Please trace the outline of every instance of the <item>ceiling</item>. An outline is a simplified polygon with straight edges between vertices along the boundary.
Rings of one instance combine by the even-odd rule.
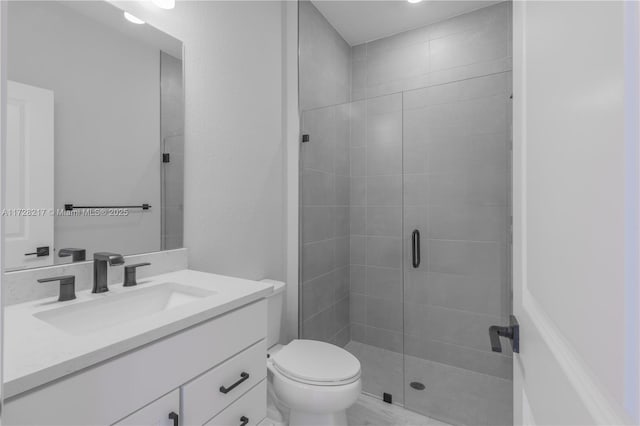
[[[412,4],[405,0],[385,0],[381,1],[359,0],[312,0],[312,2],[331,24],[350,45],[356,45],[427,25],[494,4],[501,1],[479,0],[466,1],[462,0],[426,0],[419,3]]]
[[[125,35],[163,51],[178,59],[182,59],[182,42],[148,24],[142,25],[136,25],[131,23],[124,19],[122,8],[114,2],[104,2],[82,1],[68,0],[70,1],[60,1],[58,4],[68,7],[85,16]]]

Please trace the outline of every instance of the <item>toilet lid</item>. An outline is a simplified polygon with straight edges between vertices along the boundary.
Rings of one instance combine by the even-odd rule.
[[[318,384],[334,384],[338,382],[343,382],[358,378],[360,374],[360,363],[357,358],[347,351],[337,346],[324,342],[309,340],[294,340],[282,348],[273,358],[273,364],[277,369],[290,378]]]

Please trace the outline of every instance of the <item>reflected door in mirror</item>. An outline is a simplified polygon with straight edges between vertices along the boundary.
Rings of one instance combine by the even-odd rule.
[[[54,95],[52,91],[8,80],[7,119],[7,158],[13,159],[6,162],[6,199],[3,213],[5,220],[6,268],[19,268],[53,265],[54,225],[53,209],[54,205]]]

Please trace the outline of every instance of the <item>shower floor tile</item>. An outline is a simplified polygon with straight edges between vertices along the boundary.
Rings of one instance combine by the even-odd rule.
[[[349,426],[450,426],[450,425],[405,409],[400,406],[385,403],[379,399],[363,394],[359,398],[355,405],[347,410],[347,418]]]
[[[356,424],[375,425],[404,425],[412,423],[389,423],[384,420],[384,413],[394,409],[433,421],[430,417],[425,417],[415,412],[423,413],[435,418],[444,420],[450,423],[413,423],[417,425],[428,424],[450,424],[474,426],[496,426],[512,424],[512,381],[412,356],[404,357],[402,354],[352,340],[344,347],[360,360],[362,371],[362,392],[371,395],[369,402],[382,408],[376,410],[372,408],[370,418],[365,415],[367,406],[359,401],[353,409],[361,413]],[[404,381],[407,374],[407,382],[416,381],[426,384],[426,389],[421,391],[413,389]],[[387,404],[381,401],[383,392],[392,393],[394,405]],[[416,412],[407,410],[401,407],[409,407]],[[376,412],[383,417],[375,417]]]
[[[403,354],[354,341],[352,340],[344,348],[357,357],[361,364],[362,390],[366,393],[373,395],[381,399],[384,392],[392,395],[394,403],[402,405],[404,402],[404,363]]]

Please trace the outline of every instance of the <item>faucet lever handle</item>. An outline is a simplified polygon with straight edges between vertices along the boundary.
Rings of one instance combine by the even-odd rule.
[[[67,257],[72,256],[72,262],[85,261],[86,259],[86,249],[78,248],[63,248],[59,250],[58,255],[60,257]]]
[[[125,287],[133,286],[137,285],[136,276],[136,268],[151,265],[151,263],[147,262],[133,264],[129,265],[125,265],[125,269],[124,273],[125,277],[123,285]]]
[[[147,266],[151,265],[151,263],[149,262],[144,262],[142,263],[133,264],[129,265],[125,265],[125,269],[134,269],[138,267]]]
[[[41,283],[60,281],[60,285],[59,296],[58,301],[65,301],[72,300],[76,298],[75,293],[75,275],[63,275],[65,276],[60,276],[40,279],[36,280]]]

